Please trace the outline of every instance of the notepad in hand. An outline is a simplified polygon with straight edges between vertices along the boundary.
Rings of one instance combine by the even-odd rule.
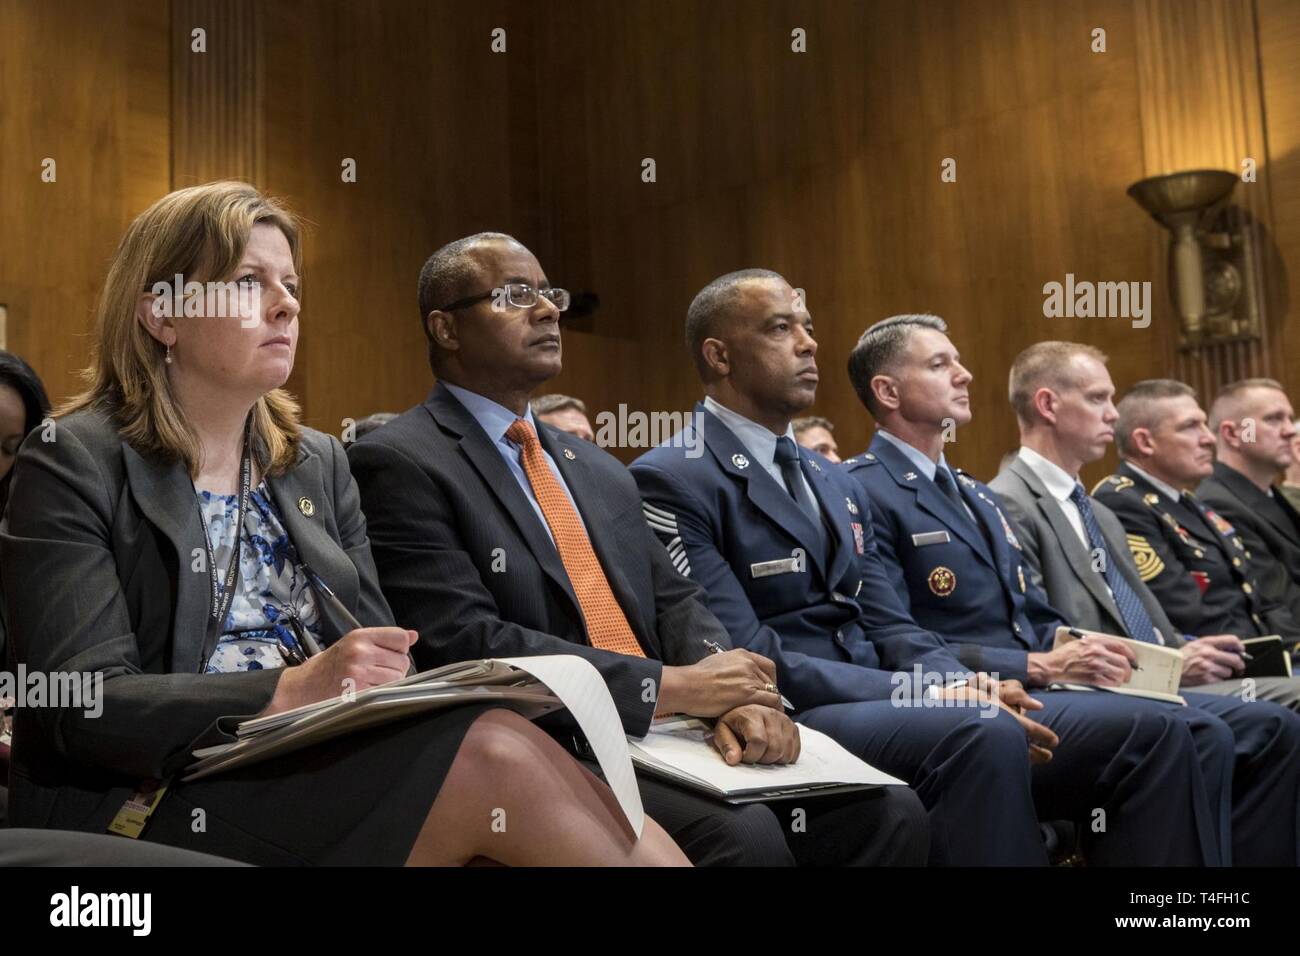
[[[1258,678],[1263,677],[1285,677],[1289,678],[1293,676],[1291,654],[1286,650],[1280,634],[1260,637],[1243,639],[1245,650],[1253,659],[1246,662],[1242,677]]]
[[[1103,633],[1101,636],[1118,641],[1132,649],[1137,660],[1137,667],[1132,670],[1129,679],[1125,684],[1115,686],[1090,684],[1078,682],[1056,682],[1048,686],[1050,690],[1100,691],[1186,705],[1185,699],[1178,693],[1184,659],[1178,649]],[[1058,627],[1053,648],[1058,648],[1079,639],[1066,627]],[[1089,636],[1099,632],[1084,632]]]
[[[678,718],[655,722],[644,739],[627,738],[634,766],[640,771],[719,800],[735,804],[904,784],[905,782],[875,768],[850,753],[829,736],[799,724],[801,751],[796,763],[784,765],[741,764],[729,766],[708,738],[712,731],[708,724],[696,718]]]

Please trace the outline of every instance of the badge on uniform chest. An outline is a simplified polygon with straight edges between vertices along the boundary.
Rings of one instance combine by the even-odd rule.
[[[927,582],[930,589],[936,596],[948,597],[955,591],[956,583],[955,574],[947,567],[939,566],[932,570],[928,576]]]

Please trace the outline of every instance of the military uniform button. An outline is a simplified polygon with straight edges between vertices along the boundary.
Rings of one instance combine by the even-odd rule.
[[[1233,565],[1236,567],[1241,567],[1242,563],[1241,559],[1238,557],[1233,557]]]
[[[836,591],[835,591],[830,594],[833,601],[846,601],[849,599],[846,596]]]
[[[1013,622],[1013,629],[1016,634],[1021,634],[1021,628],[1018,622]]]
[[[840,644],[844,644],[845,641],[842,630],[837,630],[835,633],[835,638]]]
[[[1197,549],[1194,553],[1196,558],[1200,559],[1204,557],[1204,551]]]
[[[1241,585],[1242,591],[1248,595],[1252,594],[1253,590],[1252,586],[1249,582],[1245,582]]]

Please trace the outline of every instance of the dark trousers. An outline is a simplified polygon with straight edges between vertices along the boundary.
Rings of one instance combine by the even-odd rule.
[[[930,815],[931,865],[1045,865],[1049,863],[1036,817],[1025,733],[1009,713],[939,706],[896,706],[891,700],[824,705],[800,713],[800,721],[836,739],[842,746],[879,768],[911,783]]]
[[[1032,693],[1047,706],[1032,716],[1053,730],[1061,740],[1051,761],[1034,769],[1034,792],[1041,819],[1076,819],[1082,834],[1086,859],[1093,865],[1192,866],[1223,864],[1219,830],[1230,809],[1216,785],[1230,769],[1231,752],[1218,721],[1191,708],[1101,692],[1051,691]]]
[[[1282,706],[1262,700],[1247,702],[1229,696],[1182,692],[1192,711],[1220,720],[1231,733],[1232,748],[1231,787],[1231,831],[1230,852],[1225,848],[1225,861],[1244,866],[1295,866],[1300,859],[1300,715]]]
[[[889,701],[828,705],[803,712],[799,719],[828,734],[868,762],[906,780],[915,787],[930,814],[934,865],[1045,865],[1047,860],[1037,820],[1071,819],[1080,824],[1089,861],[1096,865],[1195,865],[1218,862],[1218,825],[1227,805],[1207,794],[1195,743],[1179,707],[1074,691],[1035,694],[1046,706],[1030,716],[1054,730],[1062,739],[1050,762],[1031,769],[1024,732],[1010,715],[980,716],[981,711],[965,708],[898,706]],[[1224,743],[1204,716],[1193,720],[1210,734],[1205,759],[1211,774],[1221,774],[1228,758]]]

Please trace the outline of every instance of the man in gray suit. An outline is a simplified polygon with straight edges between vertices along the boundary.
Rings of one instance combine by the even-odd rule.
[[[1020,428],[1021,448],[990,485],[1001,496],[1021,542],[1025,561],[1054,608],[1076,627],[1145,640],[1152,638],[1183,651],[1183,687],[1194,686],[1198,692],[1241,696],[1244,692],[1300,710],[1300,678],[1254,678],[1248,684],[1237,676],[1243,669],[1241,640],[1232,634],[1205,635],[1187,641],[1143,582],[1120,520],[1105,505],[1086,494],[1077,476],[1083,466],[1104,456],[1119,416],[1112,402],[1114,390],[1102,353],[1089,345],[1061,342],[1041,342],[1020,353],[1011,367],[1009,390]]]

